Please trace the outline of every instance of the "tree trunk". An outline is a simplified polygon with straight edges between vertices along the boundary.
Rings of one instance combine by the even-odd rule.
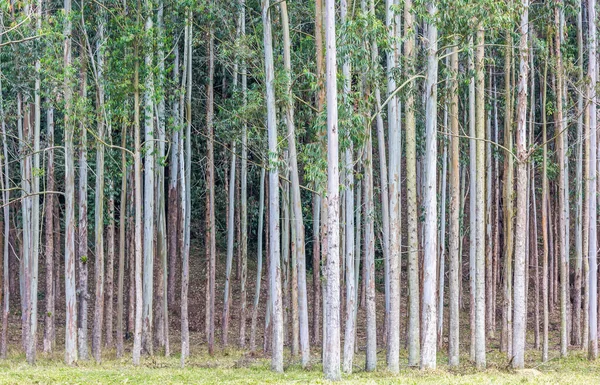
[[[75,193],[74,182],[74,157],[73,140],[74,132],[73,105],[73,80],[71,75],[72,57],[71,47],[72,43],[71,0],[64,0],[65,25],[63,33],[64,41],[64,82],[65,124],[64,128],[65,156],[65,257],[65,292],[66,314],[65,343],[65,364],[72,365],[77,359],[77,322],[75,276],[75,216],[74,197]]]
[[[525,353],[525,337],[527,321],[526,306],[526,273],[527,209],[527,156],[527,124],[526,119],[527,115],[528,77],[528,26],[529,22],[528,15],[528,0],[523,0],[523,8],[520,21],[519,70],[517,108],[517,126],[516,135],[517,157],[517,188],[516,192],[517,202],[517,208],[515,238],[514,290],[514,323],[512,361],[513,368],[522,369],[524,365]]]
[[[109,221],[107,237],[107,261],[106,284],[106,317],[105,321],[106,325],[106,339],[105,346],[112,349],[113,341],[113,328],[114,316],[113,312],[114,286],[114,267],[115,245],[115,206],[112,179],[109,179],[110,191],[111,191],[108,199],[108,209]]]
[[[46,307],[44,337],[44,353],[51,353],[55,344],[54,333],[55,335],[55,307],[54,278],[54,255],[55,251],[54,244],[54,220],[53,215],[55,203],[55,198],[53,193],[50,193],[45,196],[45,237],[46,295]],[[49,148],[47,162],[47,179],[46,190],[52,192],[55,190],[54,155],[54,151]],[[47,146],[51,149],[54,145],[54,107],[49,107],[47,113]],[[8,233],[5,229],[4,243],[7,248],[9,239]],[[0,96],[0,114],[3,114],[2,107],[2,101]],[[9,215],[5,213],[4,221],[8,223]],[[4,279],[8,280],[8,275],[5,271]],[[8,199],[3,203],[8,205]],[[9,295],[6,291],[4,295]],[[6,184],[8,187],[8,180]]]
[[[436,191],[437,137],[437,82],[438,76],[437,37],[437,25],[433,21],[427,25],[427,71],[425,84],[426,100],[425,166],[424,175],[424,196],[423,200],[424,212],[424,230],[423,237],[425,242],[423,264],[423,294],[422,311],[423,333],[421,355],[421,369],[436,369],[436,363],[436,306],[435,299],[437,266],[437,202]],[[429,16],[434,20],[437,16],[437,5],[435,0],[428,2],[427,8]]]
[[[126,233],[127,209],[127,183],[128,171],[126,155],[126,150],[121,150],[121,167],[122,171],[121,186],[121,194],[119,208],[119,250],[118,273],[117,304],[117,322],[116,345],[117,357],[122,357],[124,350],[123,344],[124,342],[123,333],[124,327],[123,323],[124,311],[124,289]],[[121,145],[125,149],[127,141],[127,127],[124,123],[122,133],[122,140]]]
[[[541,216],[541,220],[543,243],[542,282],[543,321],[542,361],[546,362],[548,359],[549,338],[548,340],[549,318],[549,269],[548,265],[549,249],[549,239],[548,228],[549,224],[547,219],[548,215],[548,189],[547,166],[547,115],[546,110],[547,86],[548,55],[545,58],[542,82],[542,132],[543,150],[542,173],[542,194],[541,198],[542,202]]]
[[[250,351],[255,351],[256,347],[256,332],[258,313],[258,308],[260,301],[263,254],[263,228],[265,184],[265,169],[261,167],[260,186],[259,205],[257,250],[257,269],[254,300],[252,314],[250,340]]]
[[[459,262],[460,214],[460,178],[459,159],[460,155],[459,144],[459,127],[458,112],[459,114],[458,75],[459,66],[458,59],[458,46],[454,46],[450,58],[451,77],[450,126],[451,133],[450,142],[451,149],[450,170],[450,203],[449,234],[449,318],[448,356],[449,365],[455,367],[459,365],[459,356],[460,350],[459,341],[460,317],[459,302],[459,272],[460,266]]]
[[[270,293],[273,319],[272,334],[272,353],[271,368],[277,372],[283,372],[283,321],[281,283],[279,232],[279,192],[278,183],[279,175],[277,167],[277,136],[274,81],[274,67],[271,26],[271,17],[269,13],[269,0],[262,0],[263,39],[265,60],[266,92],[267,120],[269,155],[269,245],[270,253],[269,257],[270,269]]]
[[[420,349],[419,285],[418,246],[418,230],[419,216],[417,202],[416,159],[416,126],[414,110],[414,92],[407,92],[405,106],[406,154],[406,178],[407,200],[407,223],[408,247],[408,366],[415,366],[419,365]],[[412,0],[406,0],[404,8],[404,54],[407,59],[406,70],[406,78],[412,78],[414,71],[414,53],[415,39],[413,31],[413,14]]]
[[[486,364],[486,352],[485,348],[486,344],[485,333],[485,243],[486,239],[485,234],[485,175],[486,171],[485,164],[485,100],[484,57],[484,42],[485,32],[481,24],[477,32],[475,65],[476,75],[476,134],[478,139],[476,144],[477,150],[477,186],[476,197],[476,224],[477,228],[476,235],[476,296],[475,327],[476,331],[475,362],[478,368],[485,368]]]
[[[104,262],[104,153],[105,151],[104,146],[105,118],[104,64],[104,46],[106,43],[104,37],[104,28],[105,19],[103,2],[99,2],[98,40],[96,44],[97,60],[97,71],[96,75],[97,81],[97,99],[96,112],[97,120],[98,140],[96,144],[96,173],[94,214],[95,220],[95,261],[94,265],[95,271],[95,305],[92,338],[92,354],[97,363],[101,362],[102,336],[102,329],[104,321]]]
[[[597,164],[597,136],[595,135],[597,128],[597,123],[596,106],[597,98],[595,88],[598,78],[597,72],[596,43],[597,38],[596,23],[596,0],[588,0],[588,20],[589,24],[588,33],[588,48],[589,52],[588,59],[588,75],[590,79],[588,90],[588,96],[590,103],[588,107],[589,121],[589,149],[587,161],[589,164],[588,168],[589,190],[588,214],[589,220],[588,252],[589,264],[588,282],[589,300],[588,308],[589,328],[587,332],[589,336],[588,358],[595,361],[598,357],[598,323],[597,318],[598,314],[597,307],[597,200],[596,192]]]
[[[228,343],[229,313],[231,295],[230,292],[230,284],[234,247],[234,234],[235,192],[235,187],[236,183],[235,179],[236,171],[236,147],[235,140],[232,144],[230,172],[229,191],[228,216],[227,237],[227,248],[226,271],[224,291],[224,303],[222,319],[222,342],[224,347],[227,347]]]
[[[78,343],[79,359],[84,360],[88,360],[88,302],[89,298],[88,287],[88,263],[90,259],[88,245],[88,199],[87,195],[88,191],[87,135],[87,127],[83,120],[80,123],[80,133],[81,137],[79,157],[79,192],[78,245],[77,249],[78,255],[77,259],[79,276],[78,294],[79,298],[78,337]],[[82,65],[80,76],[80,97],[85,101],[87,90],[86,79],[87,81],[86,65]],[[82,54],[82,59],[85,64],[85,50]]]

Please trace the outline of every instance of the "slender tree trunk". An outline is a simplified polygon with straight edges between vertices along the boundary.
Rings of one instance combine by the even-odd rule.
[[[97,102],[96,109],[98,136],[98,141],[96,144],[96,176],[94,214],[95,220],[95,261],[94,265],[95,271],[95,305],[92,338],[92,354],[96,362],[101,362],[102,336],[102,329],[104,321],[104,276],[105,272],[104,263],[104,156],[104,135],[106,122],[105,117],[104,64],[104,52],[105,48],[104,31],[105,16],[104,15],[104,4],[100,1],[99,6],[98,38],[96,47],[97,55]]]
[[[365,367],[366,371],[375,371],[377,364],[377,334],[375,276],[375,248],[374,244],[375,240],[374,227],[373,165],[372,144],[370,129],[365,146],[365,173],[363,182],[365,195],[365,222],[364,241],[365,253],[364,273],[363,280],[365,281],[366,295],[366,363]]]
[[[426,98],[426,120],[425,147],[426,151],[424,177],[425,186],[423,202],[425,218],[423,235],[425,242],[423,264],[423,294],[422,311],[423,333],[421,355],[421,369],[436,369],[436,327],[435,323],[436,311],[435,296],[437,265],[437,218],[436,175],[437,141],[437,90],[438,68],[437,45],[437,24],[433,21],[427,25],[427,70],[425,86]],[[437,3],[433,0],[428,2],[427,9],[431,20],[435,20],[437,13]]]
[[[328,231],[327,238],[328,248],[327,252],[325,306],[327,317],[326,334],[324,340],[324,353],[323,370],[327,380],[339,380],[341,376],[340,371],[340,268],[339,264],[340,246],[339,223],[340,218],[339,175],[337,89],[336,41],[335,36],[335,0],[325,0],[325,6],[326,84],[327,106],[327,161],[328,165],[327,176],[327,227]]]
[[[164,351],[166,356],[170,355],[169,336],[169,328],[167,288],[168,284],[168,262],[165,196],[165,167],[163,161],[166,155],[165,97],[164,93],[165,85],[165,62],[163,42],[164,38],[163,29],[164,2],[161,0],[158,5],[157,20],[157,41],[158,83],[159,93],[157,109],[158,153],[159,160],[157,161],[158,171],[158,176],[156,200],[158,205],[157,210],[157,232],[156,230],[158,255],[161,263],[158,269],[157,300],[156,310],[157,316],[157,327],[156,334],[159,345],[164,347]]]
[[[106,339],[105,346],[112,349],[113,343],[113,328],[114,316],[113,312],[114,306],[114,268],[115,246],[115,206],[112,179],[109,179],[110,193],[108,200],[108,211],[109,221],[107,237],[107,261],[106,284],[106,317],[105,321],[106,325]]]
[[[529,21],[528,14],[529,0],[522,0],[523,7],[520,20],[519,69],[517,106],[517,125],[516,136],[517,158],[517,188],[516,193],[517,205],[515,240],[514,293],[514,323],[512,361],[513,368],[523,368],[525,356],[525,337],[527,321],[526,306],[526,271],[527,209],[527,131],[527,124],[526,119],[527,115],[528,77],[528,27]]]
[[[64,0],[65,25],[63,33],[64,39],[64,83],[65,123],[64,129],[65,155],[65,270],[65,292],[66,314],[65,343],[65,364],[72,365],[77,359],[77,322],[75,276],[75,212],[74,197],[75,193],[74,182],[74,155],[73,142],[74,130],[73,107],[73,80],[71,75],[72,57],[71,47],[72,43],[72,23],[70,18],[71,8],[71,0]]]
[[[589,186],[589,203],[588,215],[589,219],[588,254],[589,262],[588,283],[589,299],[588,308],[589,328],[587,332],[589,336],[588,358],[595,361],[598,357],[598,354],[597,287],[597,199],[596,193],[597,167],[597,136],[595,135],[597,128],[597,123],[596,106],[597,98],[595,88],[598,78],[597,72],[596,43],[597,38],[596,23],[596,0],[588,0],[588,18],[589,23],[588,34],[588,75],[590,79],[588,91],[589,105],[588,109],[589,119],[589,149],[587,161],[589,162],[588,172]]]
[[[405,106],[406,154],[406,178],[407,200],[407,223],[408,247],[408,366],[415,366],[419,364],[420,350],[419,282],[418,249],[418,228],[419,218],[417,202],[416,165],[416,128],[414,108],[414,92],[407,92]],[[415,38],[413,28],[413,17],[412,0],[405,0],[404,5],[404,54],[406,58],[406,78],[412,78],[414,70],[414,52]]]
[[[260,301],[262,271],[263,255],[263,228],[265,184],[265,169],[261,167],[260,186],[259,205],[257,250],[257,272],[256,279],[254,300],[252,314],[250,340],[250,350],[255,352],[256,346],[256,331],[258,315],[258,309]]]
[[[135,308],[134,337],[132,355],[134,365],[139,366],[142,346],[142,241],[142,218],[141,153],[140,112],[139,87],[139,66],[138,47],[136,42],[134,72],[134,196],[134,257],[134,265],[129,268],[134,268],[135,294]]]
[[[2,333],[0,339],[0,358],[6,358],[8,347],[8,321],[10,309],[10,291],[9,280],[14,280],[14,278],[9,278],[10,274],[9,264],[10,256],[9,252],[10,236],[10,208],[9,204],[10,198],[10,167],[8,155],[8,143],[6,122],[3,97],[2,78],[2,72],[0,69],[0,128],[2,132],[3,160],[3,174],[0,180],[0,187],[2,188],[3,210],[3,273],[2,290],[3,294],[2,313]],[[52,120],[48,118],[48,130],[49,142],[53,143],[53,127]],[[2,36],[4,25],[3,15],[0,15],[0,44],[2,41]],[[53,179],[53,167],[49,167],[48,174],[49,181]],[[53,151],[49,150],[49,157],[53,155]],[[65,91],[65,98],[69,95]],[[71,105],[66,103],[65,108]],[[65,66],[69,63],[65,60]],[[67,43],[65,38],[65,49]]]
[[[144,82],[144,172],[144,204],[143,217],[144,225],[143,248],[143,292],[142,337],[142,352],[153,355],[153,293],[154,285],[153,281],[154,265],[154,242],[155,188],[154,184],[155,178],[154,138],[155,134],[154,115],[154,82],[153,71],[147,70]],[[144,60],[145,67],[149,69],[153,67],[153,47],[151,43],[153,31],[153,23],[152,14],[154,5],[152,0],[145,0],[144,13],[146,19],[144,28],[146,40],[144,46],[145,51]]]
[[[347,188],[344,195],[345,201],[345,241],[346,245],[345,250],[345,269],[346,293],[344,347],[343,370],[346,373],[352,373],[355,343],[356,327],[356,292],[355,269],[355,243],[354,212],[355,208],[354,199],[354,169],[353,144],[351,134],[348,133],[349,146],[345,149],[345,179]],[[345,58],[343,65],[343,100],[345,105],[349,106],[349,95],[351,91],[351,71],[349,58]],[[347,1],[343,0],[341,4],[341,22],[343,26],[347,23],[348,11],[348,6]]]
[[[78,256],[77,262],[79,275],[79,283],[77,291],[79,296],[78,339],[79,360],[88,360],[88,302],[89,298],[88,287],[88,271],[89,267],[88,263],[90,259],[88,244],[88,191],[87,134],[87,127],[85,122],[81,119],[80,124],[80,133],[81,137],[79,153],[79,191],[78,246],[77,248]],[[83,64],[80,71],[80,96],[83,101],[87,96],[87,87],[86,82],[87,78],[86,69],[86,64]],[[82,53],[82,59],[85,63],[85,53]]]
[[[460,215],[460,178],[459,159],[460,155],[459,148],[459,127],[458,112],[459,114],[458,75],[459,66],[458,59],[458,44],[453,49],[450,57],[451,79],[450,124],[451,135],[450,140],[450,152],[451,156],[450,163],[450,207],[449,230],[449,335],[449,342],[448,355],[449,365],[454,367],[459,365],[459,356],[460,350],[459,341],[460,317],[459,302],[459,272],[460,266],[459,261]]]
[[[45,239],[46,295],[46,307],[44,337],[44,353],[51,353],[54,346],[55,322],[55,307],[54,278],[54,255],[55,251],[54,244],[54,221],[53,214],[55,202],[54,194],[50,193],[45,196]],[[51,192],[55,190],[54,151],[49,148],[47,162],[47,179],[46,190]],[[51,149],[54,145],[54,107],[49,107],[47,113],[47,146]],[[4,242],[8,245],[9,238],[7,232],[5,232]],[[3,109],[1,97],[0,98],[0,115],[3,115]],[[8,280],[8,274],[5,273],[4,280]],[[8,215],[5,215],[4,220],[8,221]],[[3,203],[8,205],[8,200]],[[0,83],[0,93],[2,87]],[[4,295],[9,295],[6,291]]]
[[[572,340],[574,345],[581,346],[582,341],[581,334],[581,316],[583,249],[583,238],[582,217],[583,211],[582,207],[583,201],[583,184],[582,179],[583,175],[583,143],[585,140],[583,136],[583,118],[584,114],[583,105],[583,93],[578,91],[577,102],[577,146],[576,150],[577,154],[575,190],[576,201],[575,218],[575,268],[573,314],[573,325]],[[583,65],[584,61],[583,45],[582,2],[579,2],[579,7],[577,17],[577,39],[578,59],[580,64],[578,70],[578,81],[583,85]]]
[[[546,110],[547,84],[548,56],[545,57],[544,68],[542,82],[542,132],[543,150],[542,173],[542,192],[541,201],[542,199],[541,220],[543,243],[542,282],[543,321],[542,361],[546,362],[548,359],[549,340],[548,336],[549,322],[549,287],[548,278],[549,270],[548,266],[549,246],[549,236],[548,232],[549,228],[548,217],[548,189],[547,166],[547,115]]]
[[[232,144],[229,187],[228,219],[227,234],[227,248],[226,271],[224,291],[224,303],[222,319],[222,342],[224,347],[227,347],[228,343],[229,316],[230,302],[231,297],[230,290],[230,284],[234,247],[234,236],[235,190],[236,180],[235,182],[236,168],[236,147],[235,140]]]
[[[400,331],[400,258],[401,235],[400,222],[400,173],[401,162],[400,139],[400,128],[398,120],[398,102],[394,92],[396,88],[396,84],[393,72],[396,66],[395,50],[391,49],[386,53],[387,69],[387,92],[389,99],[387,110],[389,149],[389,181],[384,181],[385,173],[381,173],[382,185],[382,192],[385,191],[385,183],[389,182],[389,201],[388,214],[384,210],[383,215],[389,214],[388,254],[387,301],[388,320],[387,325],[388,330],[387,339],[387,367],[390,372],[395,373],[399,371]],[[386,23],[388,36],[392,42],[395,37],[394,13],[393,8],[394,0],[386,0]],[[385,141],[381,141],[379,146],[380,150],[380,156],[385,155],[382,150],[385,149]]]
[[[269,157],[269,239],[270,288],[271,306],[273,318],[272,335],[272,355],[271,368],[277,372],[283,372],[283,321],[281,283],[279,232],[279,193],[278,184],[279,175],[277,167],[277,136],[274,81],[274,67],[271,24],[271,17],[269,13],[269,0],[262,0],[263,39],[265,60],[266,92],[267,119],[268,135]]]
[[[476,238],[477,234],[477,151],[476,130],[476,108],[475,104],[476,100],[474,59],[469,54],[468,63],[468,67],[470,75],[468,101],[469,107],[468,111],[469,115],[469,136],[474,139],[469,140],[469,284],[470,304],[469,308],[470,324],[476,326],[476,265],[477,242]],[[473,326],[470,330],[470,359],[475,362],[476,336],[477,328]],[[469,38],[469,50],[473,54],[473,43],[471,35]]]
[[[117,330],[116,337],[116,345],[117,357],[122,357],[124,351],[123,342],[124,338],[123,333],[124,327],[123,323],[124,311],[124,289],[126,233],[127,209],[127,193],[128,189],[127,185],[128,171],[126,155],[126,150],[121,150],[121,167],[122,171],[121,186],[121,194],[119,208],[119,250],[118,273],[117,304],[117,319],[116,326]],[[123,124],[122,137],[121,145],[125,149],[127,142],[127,125]]]
[[[305,246],[305,233],[300,192],[300,185],[297,158],[296,140],[291,75],[292,77],[290,47],[291,43],[289,33],[289,25],[287,8],[287,4],[284,0],[280,5],[284,38],[284,65],[287,76],[287,84],[288,102],[286,106],[286,121],[288,130],[288,146],[290,165],[292,208],[293,214],[295,219],[293,223],[294,227],[296,252],[298,291],[299,338],[303,368],[308,365],[310,357],[310,346],[308,333],[308,309],[306,275]]]
[[[486,360],[485,315],[485,243],[486,239],[485,234],[485,172],[485,106],[484,51],[484,42],[485,32],[481,24],[477,32],[476,45],[475,67],[476,73],[476,113],[477,157],[477,186],[476,197],[476,224],[477,228],[476,237],[476,307],[475,326],[476,332],[475,363],[478,368],[485,368],[486,364]]]
[[[506,352],[508,356],[512,356],[512,280],[513,234],[513,172],[514,168],[512,156],[507,156],[504,158],[503,193],[503,210],[504,238],[503,242],[504,248],[503,307],[502,322],[501,351]],[[504,146],[511,153],[513,146],[512,131],[512,119],[513,114],[512,109],[512,81],[511,77],[512,59],[512,38],[510,33],[507,38],[507,47],[505,51],[505,99]]]
[[[211,25],[208,34],[208,49],[209,53],[208,64],[209,79],[207,87],[207,117],[206,115],[208,141],[207,160],[208,164],[207,171],[207,181],[209,206],[207,207],[208,213],[208,236],[209,244],[206,246],[209,248],[208,281],[208,291],[209,299],[208,308],[209,312],[208,327],[208,341],[209,355],[214,353],[215,306],[216,288],[215,278],[216,262],[216,238],[215,215],[215,179],[214,146],[213,142],[214,136],[214,68],[214,31]],[[188,83],[192,80],[188,78]],[[187,194],[191,194],[190,190]]]
[[[558,239],[560,250],[557,260],[560,266],[560,293],[561,325],[560,329],[561,343],[561,357],[567,356],[568,341],[567,324],[567,304],[568,300],[567,295],[568,254],[567,237],[568,227],[567,220],[567,209],[568,191],[565,191],[565,183],[568,179],[565,168],[566,148],[566,135],[563,131],[563,95],[562,54],[561,49],[562,37],[560,34],[560,12],[557,5],[555,12],[556,33],[555,38],[556,72],[556,110],[555,131],[557,136],[557,154],[559,166],[558,187],[559,202]]]
[[[184,55],[184,73],[182,87],[186,87],[185,92],[186,103],[185,108],[185,116],[186,128],[185,135],[180,135],[179,154],[179,162],[181,178],[180,191],[181,189],[181,210],[183,221],[183,233],[181,292],[181,366],[184,366],[186,356],[190,355],[189,330],[188,306],[189,266],[190,249],[191,191],[191,127],[192,113],[191,109],[192,89],[192,42],[193,38],[192,27],[193,15],[191,10],[188,10],[186,21],[186,35],[185,42],[187,55]],[[209,156],[212,156],[212,141],[208,142]],[[213,163],[209,163],[209,169],[212,164]]]
[[[247,140],[248,142],[247,124],[245,120],[242,124],[241,153],[240,187],[241,235],[241,256],[242,260],[241,299],[241,306],[240,313],[241,317],[239,337],[239,344],[242,349],[246,347],[247,298],[246,289],[247,272],[248,244],[248,219],[247,200],[248,148]],[[247,69],[246,62],[243,58],[240,65],[241,71],[241,79],[243,106],[247,106]],[[242,37],[245,37],[245,31],[246,27],[245,20],[246,16],[245,9],[245,0],[240,0],[240,30]]]

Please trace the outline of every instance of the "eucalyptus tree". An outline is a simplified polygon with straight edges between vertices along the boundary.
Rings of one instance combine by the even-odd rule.
[[[289,21],[286,1],[280,2],[281,12],[281,18],[283,30],[283,41],[284,67],[286,75],[286,89],[287,97],[285,121],[287,125],[288,147],[290,168],[292,208],[294,219],[293,223],[295,239],[295,249],[297,266],[299,326],[300,340],[300,347],[302,358],[302,366],[305,367],[309,364],[310,356],[307,290],[306,277],[305,242],[305,233],[300,190],[300,185],[297,156],[296,133],[294,117],[294,100],[292,90],[291,43],[289,29]]]
[[[526,307],[526,262],[527,258],[526,253],[527,232],[526,227],[528,209],[527,204],[528,155],[527,144],[527,126],[528,68],[528,47],[529,4],[528,0],[522,0],[521,17],[519,31],[520,36],[519,51],[519,71],[517,105],[517,128],[516,133],[517,161],[517,184],[516,188],[517,206],[515,239],[514,288],[514,308],[513,352],[512,367],[517,368],[523,368],[525,356],[525,337],[527,320]]]
[[[274,67],[271,20],[269,0],[262,0],[263,41],[264,49],[265,77],[269,160],[269,259],[270,269],[269,273],[270,281],[270,299],[273,322],[272,331],[272,351],[271,368],[277,372],[283,372],[283,318],[281,281],[279,230],[279,174],[277,166],[277,136],[274,81]]]
[[[389,314],[387,328],[388,332],[387,339],[387,369],[394,373],[399,371],[400,329],[400,253],[401,243],[400,208],[400,172],[401,162],[400,139],[400,128],[398,116],[398,102],[395,94],[396,84],[393,72],[396,66],[396,57],[395,49],[389,49],[386,56],[387,66],[387,87],[388,99],[387,110],[389,150],[389,207],[389,223],[388,278],[389,295]],[[394,0],[386,0],[386,24],[388,31],[388,38],[393,42],[395,35],[395,29],[401,27],[394,24]],[[386,176],[382,173],[382,185],[386,184],[384,180]],[[386,146],[380,147],[380,151]]]
[[[451,153],[450,166],[450,207],[449,230],[449,290],[448,357],[450,366],[458,366],[460,349],[459,338],[460,329],[459,324],[460,313],[459,302],[459,276],[460,262],[459,249],[460,227],[459,211],[460,207],[460,178],[459,159],[460,155],[459,148],[459,117],[458,72],[459,68],[458,55],[458,44],[452,50],[450,58],[451,81],[450,128],[451,135],[450,140]]]
[[[589,132],[592,133],[589,137],[589,149],[587,161],[589,162],[588,170],[589,186],[589,200],[588,204],[589,228],[588,250],[589,266],[588,282],[589,290],[589,306],[587,310],[589,315],[589,329],[587,332],[589,336],[588,359],[595,360],[598,356],[597,285],[597,225],[596,221],[597,209],[596,183],[597,179],[597,163],[596,165],[597,139],[595,133],[597,129],[596,103],[597,99],[595,88],[598,79],[597,68],[597,50],[596,43],[597,39],[596,22],[596,0],[588,0],[588,20],[589,24],[588,33],[588,75],[590,80],[587,92],[587,96],[589,99],[588,111],[589,119]]]
[[[75,230],[74,183],[74,159],[73,138],[74,134],[73,99],[72,54],[72,23],[70,19],[71,15],[71,0],[64,0],[65,23],[63,32],[64,42],[64,105],[65,110],[64,119],[65,165],[65,292],[66,314],[65,341],[65,361],[69,366],[77,360],[77,322],[75,276]]]
[[[411,80],[406,97],[405,106],[406,152],[407,225],[408,241],[408,295],[409,299],[408,310],[408,366],[417,366],[419,361],[420,326],[419,303],[419,274],[418,251],[419,247],[418,234],[418,224],[419,220],[417,200],[417,183],[416,138],[415,103],[413,91],[414,84]],[[415,41],[414,20],[412,4],[412,0],[406,0],[404,4],[404,53],[406,60],[405,68],[406,77],[410,80],[414,73],[415,47]]]
[[[426,102],[425,143],[424,194],[423,201],[425,222],[423,234],[424,240],[422,310],[423,333],[421,355],[421,369],[435,369],[437,348],[436,333],[436,301],[435,297],[437,274],[437,201],[436,193],[437,133],[437,90],[438,68],[437,43],[438,37],[436,21],[437,15],[437,2],[433,0],[427,3],[427,11],[429,19],[427,27],[427,42],[426,46],[427,58],[427,65],[425,87]]]
[[[95,201],[94,206],[95,228],[95,247],[94,251],[95,257],[95,305],[92,336],[92,354],[97,363],[101,361],[102,338],[102,332],[104,317],[104,214],[104,190],[105,148],[104,137],[106,124],[105,93],[105,82],[104,75],[105,63],[104,52],[106,48],[105,29],[105,10],[103,1],[100,1],[98,9],[99,15],[97,30],[98,37],[96,45],[96,53],[95,74],[97,86],[96,118],[97,122],[96,167]]]

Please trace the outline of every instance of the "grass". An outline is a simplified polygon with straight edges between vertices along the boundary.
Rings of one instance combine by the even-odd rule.
[[[308,370],[302,369],[296,360],[292,361],[288,358],[284,374],[271,372],[268,357],[254,356],[234,350],[225,350],[211,357],[204,352],[194,352],[182,370],[178,354],[168,358],[159,356],[145,357],[138,368],[131,365],[130,356],[119,360],[113,354],[107,354],[104,362],[100,364],[91,361],[81,362],[71,367],[64,364],[60,353],[50,357],[40,355],[35,366],[26,365],[23,354],[12,353],[7,360],[0,361],[0,384],[201,384],[317,384],[330,383],[324,380],[316,355],[314,365]],[[566,359],[555,358],[543,365],[536,364],[540,352],[530,351],[528,357],[530,368],[522,371],[509,370],[505,355],[493,352],[488,353],[488,369],[481,371],[476,370],[468,361],[468,357],[462,357],[462,365],[456,369],[447,368],[443,355],[438,357],[439,370],[426,372],[404,367],[397,376],[385,371],[385,352],[380,353],[378,371],[368,373],[363,370],[363,354],[358,353],[354,374],[343,376],[342,384],[592,384],[600,382],[600,365],[595,362],[588,362],[583,353],[574,352]],[[402,357],[402,362],[406,363],[406,357]]]

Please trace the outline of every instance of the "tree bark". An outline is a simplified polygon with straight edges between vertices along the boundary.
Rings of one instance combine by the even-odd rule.
[[[266,92],[267,120],[269,156],[269,234],[270,293],[273,323],[272,330],[272,351],[271,368],[277,372],[283,372],[283,316],[282,305],[280,255],[279,235],[279,191],[278,184],[279,175],[277,167],[277,136],[274,81],[274,67],[271,24],[271,17],[269,13],[269,0],[262,0],[263,39],[265,60]]]
[[[423,237],[425,241],[423,264],[423,294],[422,311],[423,333],[421,355],[421,369],[435,369],[437,348],[436,339],[436,306],[435,299],[437,266],[437,202],[436,191],[437,129],[437,88],[438,68],[437,45],[437,26],[434,20],[437,15],[437,2],[433,0],[427,3],[428,14],[432,20],[427,27],[427,70],[425,86],[426,98],[425,146],[424,195],[423,201],[425,222]]]

